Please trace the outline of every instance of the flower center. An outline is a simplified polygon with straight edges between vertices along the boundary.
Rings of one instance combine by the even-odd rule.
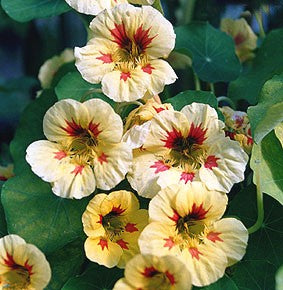
[[[102,224],[108,236],[111,241],[115,241],[123,231],[124,229],[125,222],[120,218],[118,214],[114,212],[110,212],[102,218]]]
[[[5,289],[15,289],[13,290],[22,289],[27,289],[30,284],[30,276],[29,272],[25,267],[18,265],[14,265],[12,269],[9,271],[1,275],[0,285]]]

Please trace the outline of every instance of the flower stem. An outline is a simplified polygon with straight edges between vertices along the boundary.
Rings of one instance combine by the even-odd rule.
[[[201,88],[200,81],[198,77],[194,72],[194,80],[195,86],[195,90],[201,90]]]
[[[102,93],[102,89],[98,89],[99,88],[95,89],[92,89],[88,91],[81,97],[80,101],[83,103],[85,100],[86,102],[86,98],[90,95],[94,93]]]
[[[214,83],[209,83],[210,91],[214,94],[215,94],[215,90]]]
[[[265,38],[266,34],[265,36],[265,32],[263,26],[262,18],[262,14],[260,10],[257,11],[256,10],[254,14],[256,19],[256,20],[259,26],[259,33],[261,38]]]
[[[193,19],[195,4],[196,4],[196,0],[187,0],[186,3],[186,4],[184,8],[182,24],[186,24],[190,23]]]
[[[162,7],[161,0],[154,0],[156,1],[152,4],[152,8],[153,7],[159,11],[163,16],[164,14],[164,12]]]
[[[218,104],[223,101],[228,103],[231,107],[232,109],[236,110],[236,106],[234,102],[229,98],[225,96],[219,96],[221,97],[217,97],[217,100]]]
[[[263,195],[261,187],[260,173],[259,171],[258,164],[261,162],[258,160],[256,160],[257,166],[255,169],[256,182],[257,188],[257,203],[258,215],[256,223],[248,229],[248,233],[251,234],[255,232],[260,229],[263,223],[264,219],[264,210],[263,199]]]

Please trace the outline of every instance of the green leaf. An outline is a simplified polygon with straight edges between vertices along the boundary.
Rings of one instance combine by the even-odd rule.
[[[0,237],[2,237],[8,234],[7,230],[7,226],[5,216],[4,209],[1,202],[0,203]],[[0,181],[0,193],[2,190],[2,186],[4,185],[5,181]]]
[[[229,276],[225,274],[225,276],[219,280],[217,282],[205,287],[200,288],[201,289],[208,290],[219,290],[226,289],[233,290],[237,290],[239,289],[235,283]],[[195,289],[199,289],[199,288],[197,288]]]
[[[283,74],[275,76],[270,80],[265,83],[261,92],[259,99],[259,103],[255,106],[249,107],[248,112],[249,119],[251,124],[251,130],[253,134],[254,141],[259,144],[265,136],[271,131],[279,124],[283,121]]]
[[[207,23],[192,23],[184,26],[180,26],[175,29],[176,37],[176,43],[175,50],[191,57],[193,62],[192,66],[197,75],[204,81],[211,82],[218,82],[222,81],[227,82],[235,79],[239,76],[241,69],[241,65],[235,53],[235,48],[233,40],[225,33],[213,27]]]
[[[21,22],[25,22],[33,19],[54,16],[66,12],[71,9],[64,0],[7,0],[1,0],[1,4],[6,13],[12,18],[17,21]]]
[[[54,76],[53,80],[52,78],[51,88],[55,88],[63,77],[68,73],[71,72],[77,72],[76,65],[75,67],[75,62],[68,62],[70,63],[66,63],[61,66]]]
[[[276,290],[283,290],[283,264],[279,269],[276,274]]]
[[[283,159],[283,150],[280,141],[276,137],[274,131],[267,135],[259,145],[254,144],[252,151],[252,154],[250,164],[251,167],[254,171],[259,170],[260,178],[260,183],[262,191],[268,194],[277,200],[283,205],[283,173],[282,169]],[[256,185],[256,180],[254,176],[254,182]]]
[[[92,263],[83,274],[78,277],[70,279],[64,286],[61,290],[76,290],[80,289],[87,290],[99,289],[108,290],[112,289],[117,280],[123,277],[123,270],[116,268],[111,269],[101,266]]]
[[[166,103],[171,103],[175,110],[180,111],[184,106],[194,103],[192,102],[207,104],[217,110],[218,115],[219,119],[220,119],[224,121],[224,117],[222,113],[218,109],[218,105],[217,100],[215,96],[212,92],[206,91],[196,91],[189,90],[182,92],[171,98],[167,99],[166,98]]]
[[[275,130],[275,134],[276,136],[279,140],[282,146],[283,149],[283,123],[282,123],[280,124],[277,126],[276,126],[274,130]]]
[[[14,162],[14,168],[15,174],[19,174],[25,169],[30,168],[30,167],[25,160],[26,148],[33,142],[37,140],[45,139],[42,125],[44,116],[48,108],[49,108],[56,102],[56,98],[55,94],[53,90],[45,90],[40,97],[31,103],[29,105],[24,111],[21,118],[19,125],[16,131],[15,136],[10,145],[10,149]]]
[[[58,100],[66,99],[70,98],[79,101],[84,101],[93,98],[98,98],[103,100],[107,102],[111,105],[114,106],[115,103],[103,94],[96,91],[101,89],[101,86],[96,84],[91,84],[85,81],[81,76],[79,72],[69,72],[62,78],[56,87],[55,90]]]
[[[83,240],[78,239],[73,242],[68,244],[62,248],[56,251],[47,257],[51,267],[52,275],[51,280],[46,289],[49,290],[61,289],[64,284],[72,277],[79,273],[79,271],[84,261],[84,251]]]
[[[81,200],[71,200],[58,197],[52,192],[50,184],[45,182],[28,170],[10,179],[4,185],[2,191],[2,203],[4,207],[9,233],[14,233],[19,235],[29,242],[36,245],[47,254],[51,253],[79,237],[83,236],[81,217],[87,205],[89,198],[85,198]]]
[[[282,52],[283,42],[283,29],[278,29],[272,31],[268,34],[258,52],[251,68],[251,69],[241,75],[236,81],[232,82],[229,86],[228,92],[228,96],[235,101],[243,99],[247,100],[251,104],[256,104],[259,95],[263,85],[268,80],[274,75],[283,72],[283,56]]]

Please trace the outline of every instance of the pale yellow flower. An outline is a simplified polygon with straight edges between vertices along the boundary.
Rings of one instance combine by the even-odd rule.
[[[56,195],[67,198],[81,198],[89,195],[94,191],[96,187],[106,190],[113,188],[124,178],[131,164],[132,158],[132,151],[125,143],[121,142],[123,127],[122,121],[119,115],[114,112],[110,105],[99,99],[92,99],[82,103],[70,99],[66,99],[58,102],[47,111],[44,117],[43,124],[43,131],[48,140],[37,141],[31,144],[27,149],[26,161],[31,165],[33,172],[46,181],[52,183],[52,190]]]
[[[111,192],[109,195],[103,194],[98,194],[92,199],[83,215],[82,219],[84,230],[88,237],[85,243],[85,248],[86,256],[92,261],[110,268],[116,266],[124,268],[127,261],[131,259],[134,255],[139,253],[137,241],[142,230],[148,222],[148,215],[147,210],[139,209],[139,204],[138,200],[133,193],[123,190]]]
[[[175,35],[172,24],[164,18],[160,12],[150,6],[144,6],[140,8],[127,4],[121,4],[110,10],[104,10],[91,22],[90,27],[93,37],[84,48],[75,48],[76,65],[82,76],[85,80],[91,83],[101,83],[103,93],[116,102],[131,101],[143,98],[147,94],[152,96],[162,92],[165,85],[173,83],[177,77],[169,64],[160,58],[166,58],[173,49],[175,44]]]
[[[22,238],[16,235],[8,235],[0,239],[0,289],[15,289],[38,290],[44,289],[50,281],[51,275],[51,270],[49,264],[44,255],[37,247],[31,244],[27,244]]]
[[[133,259],[128,262],[125,269],[125,277],[118,280],[114,286],[113,290],[136,290],[140,289],[149,290],[191,290],[191,276],[189,271],[181,261],[177,258],[173,256],[166,256],[160,257],[149,255],[136,255]]]
[[[183,261],[186,266],[191,273],[192,279],[192,284],[196,286],[203,286],[211,284],[223,276],[226,268],[241,260],[245,253],[248,239],[248,231],[242,223],[234,218],[226,218],[220,219],[225,212],[228,199],[225,194],[214,191],[209,191],[201,182],[195,182],[185,185],[173,185],[162,190],[153,198],[149,205],[149,215],[150,221],[149,225],[145,227],[139,239],[139,244],[142,254],[152,254],[160,256],[174,255]]]
[[[14,176],[14,171],[13,173],[14,166],[13,164],[9,164],[6,166],[0,166],[0,181],[5,181]]]

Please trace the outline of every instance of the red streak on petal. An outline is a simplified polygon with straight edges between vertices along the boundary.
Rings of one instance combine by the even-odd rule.
[[[230,138],[231,140],[235,140],[235,137],[236,133],[235,132],[225,131],[225,136]]]
[[[186,185],[188,181],[193,181],[193,180],[195,176],[195,175],[192,171],[191,173],[183,172],[181,175],[180,181],[184,180],[184,181]]]
[[[82,165],[77,165],[76,167],[75,165],[75,169],[70,173],[74,173],[75,175],[82,174],[82,172],[84,168],[84,166]]]
[[[98,59],[102,61],[103,61],[104,65],[106,63],[112,63],[113,61],[112,56],[109,52],[109,54],[105,54],[101,52],[100,52],[102,56],[96,58]]]
[[[108,163],[107,158],[109,156],[103,153],[98,157],[98,161],[99,161],[101,165],[105,162],[106,163]]]
[[[149,64],[145,65],[147,66],[142,67],[142,69],[145,73],[152,74],[152,70],[156,68],[153,67]]]
[[[60,160],[66,157],[67,155],[64,151],[60,151],[58,152],[54,152],[55,156],[54,158]]]
[[[141,25],[137,30],[134,36],[134,40],[136,44],[140,49],[143,53],[147,47],[148,48],[149,44],[150,45],[152,41],[157,35],[153,36],[154,37],[149,37],[149,34],[151,27],[147,29],[148,30],[143,29],[143,25]]]
[[[72,117],[72,121],[65,120],[65,121],[67,125],[64,129],[64,127],[60,127],[70,136],[78,136],[84,132],[84,129],[80,126],[82,125],[77,124],[73,119]]]
[[[243,125],[244,121],[244,117],[238,116],[235,117],[235,121],[237,128],[239,128]]]
[[[127,245],[128,244],[130,244],[122,239],[119,240],[115,242],[123,249],[127,249],[128,250],[129,249]]]
[[[253,143],[253,139],[252,138],[247,136],[247,143],[248,145],[252,145]]]
[[[209,210],[210,209],[206,210],[205,210],[202,203],[199,205],[198,206],[194,203],[189,214],[189,217],[192,219],[196,220],[200,220],[204,219],[206,215]]]
[[[13,268],[17,265],[16,264],[13,258],[13,256],[6,252],[6,259],[4,259],[4,262],[6,266]]]
[[[162,139],[161,141],[165,142],[165,143],[164,147],[169,148],[174,148],[174,146],[176,139],[182,138],[182,134],[179,130],[178,132],[174,127],[173,130],[174,131],[168,132],[167,130],[167,135],[166,139]]]
[[[33,266],[28,264],[28,260],[27,260],[24,265],[24,267],[28,270],[29,274],[29,275],[33,275],[34,273],[32,271]]]
[[[177,284],[176,283],[176,281],[174,275],[169,272],[170,271],[166,271],[165,274],[169,281],[171,285]]]
[[[100,124],[101,123],[94,123],[91,121],[88,126],[88,129],[93,133],[94,137],[97,137],[102,131],[98,129],[100,128],[98,128]]]
[[[205,135],[207,131],[207,129],[202,129],[201,124],[197,126],[194,125],[194,123],[192,123],[190,129],[187,139],[193,139],[193,143],[195,144],[202,145],[203,143],[206,139]]]
[[[198,260],[201,258],[198,256],[203,254],[197,250],[199,249],[195,248],[189,248],[189,251],[192,257],[192,258],[196,258]]]
[[[0,176],[0,181],[5,181],[9,179],[4,176]]]
[[[127,35],[126,30],[125,32],[125,27],[124,23],[120,24],[116,24],[116,23],[114,24],[115,28],[109,31],[114,38],[113,42],[117,43],[121,48],[125,48],[130,45],[131,41]]]
[[[127,223],[127,225],[125,227],[126,232],[130,232],[131,233],[139,230],[138,229],[136,226],[138,224],[131,223]]]
[[[103,220],[103,217],[100,213],[99,217],[99,221],[95,222],[98,223],[102,224]]]
[[[216,156],[213,155],[211,155],[207,157],[205,164],[204,163],[205,168],[211,169],[212,171],[212,168],[217,167],[218,167],[217,161],[221,158],[214,157]]]
[[[208,232],[207,239],[208,239],[215,243],[217,241],[223,242],[223,240],[218,236],[222,233],[216,232],[210,232],[209,234]]]
[[[159,273],[153,266],[149,267],[146,267],[142,273],[145,277],[150,278],[154,276]]]
[[[102,250],[103,251],[105,247],[108,249],[108,241],[103,239],[100,239],[99,243],[97,244],[101,246]]]
[[[111,212],[109,213],[119,215],[125,212],[126,210],[127,209],[122,209],[121,206],[120,204],[118,207],[113,206]]]
[[[166,110],[163,108],[159,108],[153,107],[156,112],[159,113],[161,113],[159,112]]]
[[[236,46],[237,46],[244,42],[245,41],[245,37],[240,33],[238,34],[234,37],[234,42]]]
[[[173,242],[173,237],[169,237],[167,240],[167,238],[163,239],[167,242],[164,244],[164,247],[168,247],[170,251],[172,248],[172,247],[176,246],[175,245],[174,240]]]
[[[120,80],[124,80],[126,82],[128,78],[131,78],[131,76],[130,72],[121,72],[120,79]]]
[[[156,168],[155,172],[153,173],[157,174],[161,172],[163,172],[170,169],[170,166],[169,165],[165,165],[163,161],[155,161],[153,165],[150,166],[150,168]]]
[[[169,219],[170,219],[176,223],[176,225],[179,219],[180,219],[180,215],[178,214],[176,210],[173,209],[174,214],[172,215],[174,216],[170,217],[168,215]]]

